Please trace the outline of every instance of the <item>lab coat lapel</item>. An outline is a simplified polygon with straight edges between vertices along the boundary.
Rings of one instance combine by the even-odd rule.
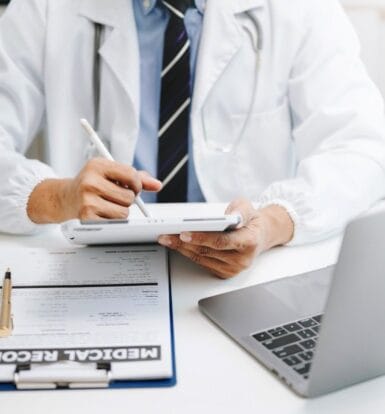
[[[100,23],[112,29],[111,33],[108,34],[99,51],[102,58],[114,74],[131,100],[136,120],[138,127],[139,119],[140,79],[140,62],[138,42],[132,2],[127,0],[81,0],[79,7],[79,14],[87,18],[96,23]]]
[[[194,89],[193,105],[192,110],[194,114],[200,111],[209,93],[240,47],[242,42],[241,33],[236,20],[236,14],[260,7],[264,4],[265,0],[222,0],[218,1],[212,0],[208,0],[205,11],[200,47],[198,56],[196,77]]]

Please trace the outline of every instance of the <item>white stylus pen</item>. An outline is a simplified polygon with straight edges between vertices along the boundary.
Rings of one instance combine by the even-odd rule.
[[[103,143],[95,131],[86,119],[81,119],[80,122],[83,127],[86,131],[90,140],[95,146],[100,155],[105,158],[111,161],[115,161],[112,156]],[[146,217],[151,217],[150,213],[148,212],[142,199],[141,199],[139,195],[135,198],[135,203],[144,215]]]

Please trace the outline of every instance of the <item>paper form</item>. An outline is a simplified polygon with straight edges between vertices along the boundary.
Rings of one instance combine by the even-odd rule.
[[[93,362],[111,362],[113,379],[148,378],[166,378],[172,375],[168,262],[166,250],[161,246],[122,246],[55,249],[3,249],[0,253],[0,270],[10,267],[12,272],[12,310],[14,321],[14,330],[11,337],[0,339],[0,381],[10,380],[2,376],[2,369],[9,373],[9,365],[32,363],[50,363],[60,361]]]

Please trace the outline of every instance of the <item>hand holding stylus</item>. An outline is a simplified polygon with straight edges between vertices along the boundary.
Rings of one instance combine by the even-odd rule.
[[[81,124],[87,133],[90,140],[95,146],[100,155],[104,158],[110,161],[114,161],[112,156],[104,145],[94,129],[93,129],[89,123],[86,119],[81,119]],[[150,217],[150,214],[146,208],[144,203],[140,197],[137,192],[137,194],[134,200],[135,203],[139,208],[145,217]]]
[[[88,133],[92,132],[92,139],[103,158],[95,158],[87,162],[76,177],[65,179],[46,179],[35,187],[29,198],[27,209],[29,218],[34,222],[39,224],[52,223],[58,223],[77,218],[83,220],[116,219],[127,219],[130,205],[136,203],[145,216],[149,215],[146,208],[141,200],[137,198],[142,190],[151,191],[159,191],[162,186],[160,182],[144,171],[138,171],[133,167],[113,161],[111,156],[101,142],[97,143],[95,139],[96,134],[89,126]],[[83,126],[87,125],[82,121]]]

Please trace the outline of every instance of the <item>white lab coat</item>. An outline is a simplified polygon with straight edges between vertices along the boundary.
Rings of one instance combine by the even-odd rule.
[[[318,240],[342,229],[345,223],[385,196],[385,127],[383,102],[359,59],[359,43],[337,0],[208,0],[205,12],[191,116],[194,154],[198,179],[206,199],[210,202],[226,201],[242,196],[264,205],[276,203],[287,208],[295,223],[294,244]],[[0,230],[18,233],[33,231],[36,227],[26,215],[26,203],[34,187],[45,178],[74,176],[92,154],[87,140],[79,125],[79,119],[84,116],[93,122],[93,90],[92,86],[94,21],[108,26],[100,52],[102,64],[101,122],[100,131],[116,160],[130,164],[133,160],[139,125],[140,75],[138,45],[131,0],[13,0],[0,22]],[[46,164],[25,159],[23,155],[41,126],[46,130]],[[258,58],[256,20],[260,23],[263,49]]]

